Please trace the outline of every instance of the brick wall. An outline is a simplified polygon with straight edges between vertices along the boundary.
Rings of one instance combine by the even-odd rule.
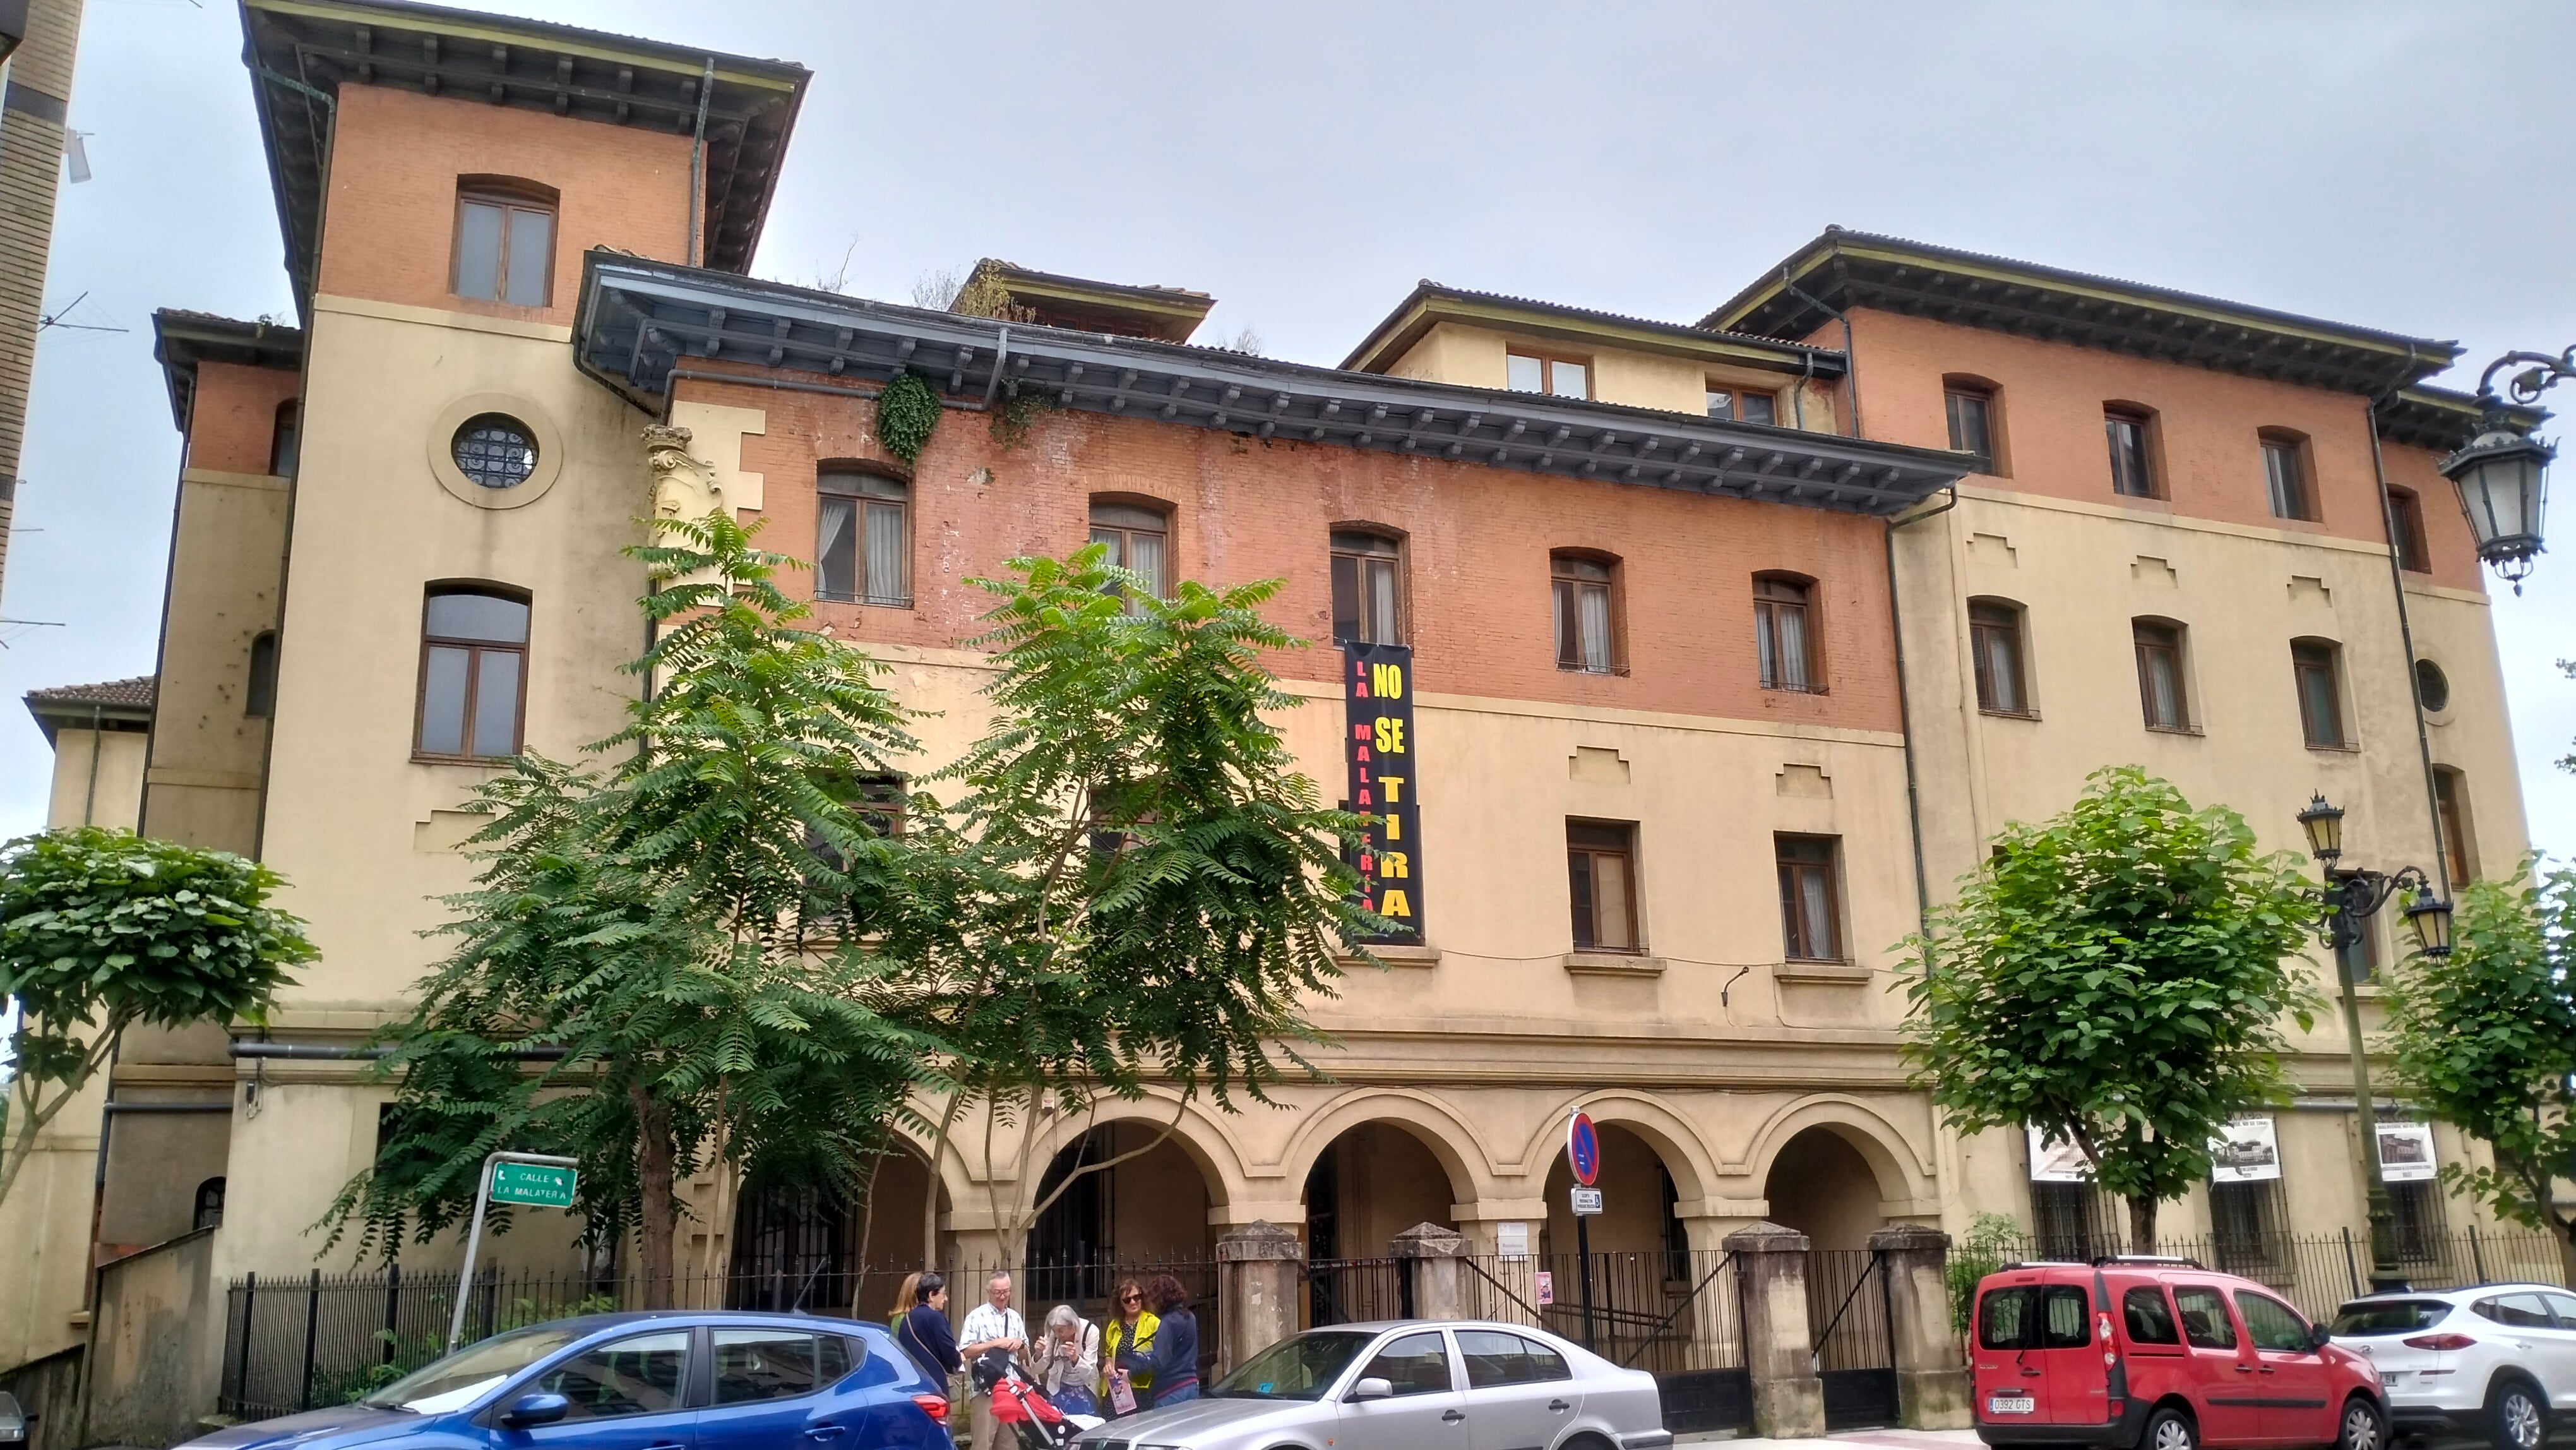
[[[62,160],[64,108],[69,100],[83,0],[31,0],[24,41],[0,70],[6,78],[7,105],[0,108],[0,585],[5,583],[6,555],[47,266]]]
[[[269,473],[278,404],[296,396],[302,383],[299,371],[207,362],[199,365],[187,442],[187,467],[257,475]]]

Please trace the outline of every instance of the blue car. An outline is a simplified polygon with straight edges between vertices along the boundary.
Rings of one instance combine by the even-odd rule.
[[[806,1316],[699,1312],[635,1312],[565,1319],[500,1334],[431,1364],[356,1403],[232,1427],[187,1443],[187,1450],[257,1450],[291,1445],[301,1450],[641,1450],[950,1450],[945,1387],[923,1374],[880,1325]]]

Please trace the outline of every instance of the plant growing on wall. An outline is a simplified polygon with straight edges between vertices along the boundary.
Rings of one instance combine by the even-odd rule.
[[[877,401],[876,429],[879,440],[888,452],[909,465],[916,462],[939,423],[942,410],[941,399],[932,384],[918,372],[907,370],[897,373],[880,392]]]
[[[2210,1143],[2235,1115],[2287,1097],[2280,1057],[2285,1018],[2306,1029],[2321,1002],[2302,961],[2318,906],[2290,853],[2258,854],[2243,818],[2219,806],[2196,812],[2172,785],[2129,765],[2095,771],[2075,805],[2043,825],[2010,824],[1993,841],[1993,854],[1907,944],[1904,986],[1912,1002],[1902,1048],[1915,1080],[1960,1133],[2028,1125],[2084,1150],[2102,1188],[2127,1199],[2133,1248],[2153,1252],[2158,1204],[2208,1177]]]
[[[172,1029],[200,1023],[260,1022],[291,968],[315,957],[299,919],[267,904],[284,882],[267,867],[237,856],[97,827],[78,826],[20,838],[0,847],[0,1001],[15,998],[20,1017],[9,1044],[14,1065],[3,1116],[12,1136],[0,1148],[0,1201],[4,1201],[31,1154],[36,1138],[112,1059],[123,1032],[136,1024]]]
[[[2454,949],[2446,959],[2416,956],[2386,976],[2387,1047],[2393,1058],[2392,1087],[2402,1098],[2491,1146],[2491,1165],[2445,1164],[2441,1176],[2451,1187],[2485,1203],[2501,1218],[2547,1231],[2557,1240],[2569,1273],[2576,1276],[2576,1217],[2552,1189],[2555,1182],[2576,1179],[2576,871],[2556,870],[2535,881],[2529,863],[2508,882],[2477,882],[2463,891],[2454,923]]]

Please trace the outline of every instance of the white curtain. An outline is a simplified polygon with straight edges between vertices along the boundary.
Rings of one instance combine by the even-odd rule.
[[[1805,919],[1806,948],[1817,959],[1831,959],[1837,956],[1833,933],[1833,918],[1827,890],[1828,882],[1826,874],[1818,869],[1800,872],[1801,909]]]
[[[1133,531],[1127,535],[1130,556],[1126,566],[1142,577],[1153,595],[1163,597],[1166,592],[1163,569],[1165,540],[1161,535]]]
[[[1612,666],[1610,642],[1611,634],[1608,590],[1588,586],[1580,591],[1580,614],[1584,668],[1589,671],[1608,672]]]
[[[865,595],[871,603],[909,604],[904,507],[887,503],[869,503],[867,511]]]
[[[846,599],[857,595],[856,581],[852,577],[850,538],[855,504],[849,499],[823,496],[819,501],[817,560],[818,591],[827,596]]]

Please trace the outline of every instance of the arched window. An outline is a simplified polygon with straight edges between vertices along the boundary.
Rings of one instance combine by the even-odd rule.
[[[2413,572],[2430,572],[2431,565],[2422,509],[2418,495],[2411,489],[2392,486],[2388,491],[2391,538],[2401,570]]]
[[[1966,375],[1946,375],[1943,380],[1950,449],[1972,455],[1974,472],[1989,475],[2003,475],[2000,418],[2000,390],[1991,381]]]
[[[2026,668],[2025,627],[2026,611],[2015,602],[2000,599],[1985,598],[1969,600],[1970,626],[1975,689],[1979,711],[1992,714],[2026,717],[2033,713]]]
[[[1550,554],[1557,667],[1561,670],[1605,674],[1625,672],[1618,592],[1618,560],[1605,556],[1560,551]]]
[[[2114,402],[2104,405],[2104,422],[2114,494],[2147,499],[2159,495],[2151,460],[2150,439],[2153,417],[2150,411],[2136,404]]]
[[[550,304],[558,194],[551,188],[514,178],[460,176],[453,250],[452,291],[461,298],[541,308]]]
[[[856,468],[826,467],[818,477],[818,538],[816,548],[816,594],[819,599],[896,607],[911,606],[909,579],[908,485],[899,479]]]
[[[1406,566],[1402,539],[1380,530],[1353,527],[1332,530],[1329,539],[1334,640],[1378,644],[1406,643]]]
[[[2133,636],[2144,722],[2150,730],[2188,732],[2192,727],[2185,672],[2185,627],[2170,620],[2141,618],[2133,620]]]
[[[1095,499],[1090,506],[1090,542],[1108,546],[1104,563],[1123,567],[1142,577],[1149,592],[1159,598],[1167,592],[1166,564],[1170,530],[1170,515],[1164,510],[1131,502]]]
[[[1754,577],[1754,606],[1759,683],[1763,689],[1820,694],[1824,687],[1815,656],[1811,583],[1795,575],[1762,574]]]
[[[521,747],[530,605],[525,596],[488,585],[431,586],[425,597],[416,751],[420,757],[447,760],[489,760],[516,755]]]
[[[2313,521],[2317,517],[2305,436],[2287,430],[2265,429],[2258,434],[2269,509],[2275,518]]]
[[[269,475],[293,479],[296,473],[300,437],[300,400],[290,398],[277,405],[273,419]]]
[[[2301,639],[2292,641],[2293,671],[2305,743],[2312,749],[2344,749],[2349,747],[2342,706],[2338,647],[2334,642],[2321,639]]]
[[[251,642],[244,696],[244,712],[246,716],[264,718],[273,715],[277,665],[277,634],[273,631],[261,631]]]
[[[192,1218],[192,1229],[206,1229],[220,1226],[223,1218],[226,1183],[225,1177],[217,1176],[202,1181],[195,1189]]]

